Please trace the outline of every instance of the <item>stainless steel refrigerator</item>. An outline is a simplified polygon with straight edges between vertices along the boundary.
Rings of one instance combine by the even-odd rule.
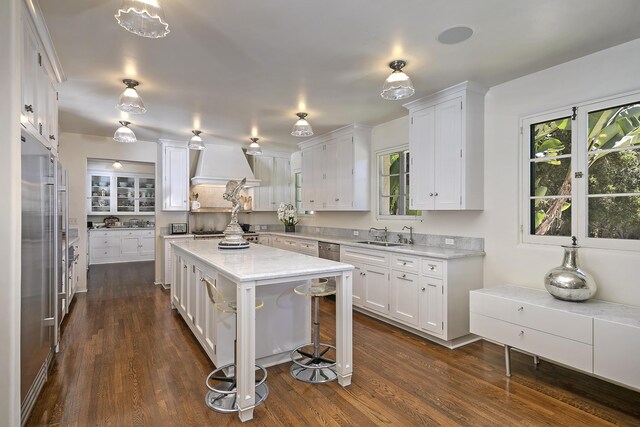
[[[21,386],[22,420],[24,424],[46,380],[48,367],[53,355],[56,343],[57,328],[57,263],[59,238],[57,234],[59,227],[57,212],[57,188],[56,184],[57,166],[55,157],[37,140],[23,132],[21,145],[22,189],[21,316]]]

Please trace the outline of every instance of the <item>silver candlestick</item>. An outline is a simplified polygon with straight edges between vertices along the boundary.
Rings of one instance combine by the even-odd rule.
[[[238,222],[238,213],[240,209],[240,194],[239,194],[246,182],[246,177],[239,182],[231,179],[226,185],[226,190],[223,196],[224,199],[232,203],[231,220],[223,232],[225,237],[218,245],[220,249],[244,249],[249,247],[249,243],[243,237],[243,231]]]

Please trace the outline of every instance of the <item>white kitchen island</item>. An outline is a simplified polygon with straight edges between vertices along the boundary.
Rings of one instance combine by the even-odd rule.
[[[346,387],[351,383],[352,369],[352,274],[353,266],[265,246],[253,244],[247,249],[226,250],[218,249],[216,240],[190,240],[173,243],[173,284],[171,290],[171,303],[181,314],[216,366],[223,364],[218,352],[227,350],[227,358],[232,352],[228,345],[219,349],[216,343],[219,336],[232,329],[230,318],[225,318],[214,309],[208,299],[202,278],[217,282],[224,289],[227,296],[235,289],[238,310],[237,317],[237,400],[240,421],[252,420],[255,401],[256,322],[255,302],[257,293],[266,303],[260,311],[259,326],[263,330],[258,339],[258,349],[264,353],[272,353],[272,359],[266,358],[271,364],[286,361],[281,358],[300,344],[309,342],[310,320],[310,300],[292,294],[292,288],[304,281],[322,277],[336,277],[336,368],[339,384]],[[265,324],[274,326],[265,330]]]

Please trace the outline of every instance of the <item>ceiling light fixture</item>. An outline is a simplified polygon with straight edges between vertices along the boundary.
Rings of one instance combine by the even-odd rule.
[[[385,80],[381,94],[382,98],[389,100],[399,100],[411,97],[415,92],[415,91],[410,79],[402,70],[407,64],[405,60],[395,60],[388,64],[393,71]]]
[[[134,143],[138,141],[134,133],[128,126],[131,123],[127,121],[118,121],[122,125],[115,131],[113,139],[118,142],[125,143]]]
[[[142,114],[147,111],[141,98],[137,92],[136,87],[140,84],[138,81],[130,79],[124,79],[123,82],[126,86],[126,88],[120,96],[116,108],[124,112],[135,114]]]
[[[292,136],[301,137],[307,137],[313,135],[313,131],[311,126],[305,118],[308,114],[303,112],[295,113],[299,118],[297,122],[293,126],[291,134]]]
[[[163,11],[157,0],[124,0],[121,7],[115,16],[120,26],[133,33],[143,37],[152,38],[158,38],[165,37],[169,32],[168,24],[165,20]]]
[[[122,169],[123,167],[122,163],[118,160],[117,160],[112,164],[112,168],[117,169]]]
[[[260,139],[256,137],[249,138],[252,142],[246,152],[246,154],[251,155],[261,155],[262,151],[260,145],[256,142]]]
[[[191,137],[191,138],[188,144],[188,148],[194,150],[203,150],[205,147],[204,143],[201,137],[199,135],[203,132],[199,130],[194,130],[191,132],[195,135]]]

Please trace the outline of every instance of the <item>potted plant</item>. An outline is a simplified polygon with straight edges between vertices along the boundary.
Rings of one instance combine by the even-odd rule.
[[[290,204],[280,203],[279,207],[277,211],[279,221],[281,221],[285,226],[285,232],[295,232],[295,226],[298,222],[297,214],[296,210],[293,205]]]

